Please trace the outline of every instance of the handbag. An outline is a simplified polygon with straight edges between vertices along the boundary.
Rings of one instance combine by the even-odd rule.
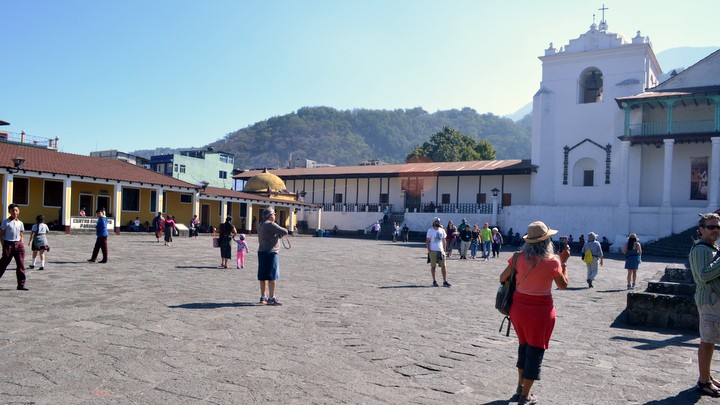
[[[511,274],[510,278],[500,286],[496,295],[496,307],[504,316],[499,329],[500,333],[506,320],[508,323],[506,332],[506,336],[509,336],[511,324],[509,314],[514,292],[518,284],[522,282],[534,269],[535,265],[534,264],[523,277],[523,278],[518,281],[515,280],[516,274],[516,265],[518,256],[521,252],[514,252]]]
[[[583,260],[584,262],[589,264],[593,262],[593,258],[592,251],[589,249],[587,249],[583,257]]]
[[[214,248],[219,248],[220,246],[220,241],[219,237],[214,237],[212,243]]]
[[[515,290],[515,279],[516,271],[515,269],[519,252],[514,253],[511,274],[509,278],[499,287],[496,296],[495,308],[503,315],[508,316],[510,311],[510,307],[512,303],[512,297]]]

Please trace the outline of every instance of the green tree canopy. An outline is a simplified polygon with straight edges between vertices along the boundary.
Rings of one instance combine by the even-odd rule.
[[[420,145],[416,145],[406,158],[406,162],[425,162],[429,161],[440,162],[468,161],[477,160],[494,160],[496,155],[493,147],[488,141],[484,140],[477,141],[471,137],[463,134],[456,130],[446,126],[440,131],[431,136],[430,140]]]

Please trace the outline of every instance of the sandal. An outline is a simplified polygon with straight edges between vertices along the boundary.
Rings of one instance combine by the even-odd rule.
[[[537,401],[534,395],[530,394],[526,397],[521,395],[520,396],[518,400],[518,405],[533,405],[537,404]]]
[[[697,381],[696,389],[699,393],[703,395],[707,395],[715,398],[720,397],[720,392],[714,385],[711,380],[703,383],[704,382]]]

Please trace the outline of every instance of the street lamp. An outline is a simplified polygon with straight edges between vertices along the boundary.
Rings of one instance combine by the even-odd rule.
[[[205,192],[207,187],[208,187],[209,183],[210,182],[205,181],[201,181],[199,185],[200,185],[201,192]]]
[[[491,191],[493,197],[498,197],[500,190],[496,188],[493,188]]]
[[[10,174],[18,173],[19,172],[21,167],[25,162],[25,158],[17,156],[16,157],[12,159],[14,167],[14,169],[7,169]]]

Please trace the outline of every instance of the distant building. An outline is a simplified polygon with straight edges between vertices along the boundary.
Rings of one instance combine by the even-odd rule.
[[[149,168],[150,160],[146,158],[115,150],[106,150],[104,151],[99,151],[91,152],[89,156],[94,157],[107,158],[114,159],[124,161],[142,167]]]
[[[334,165],[323,163],[319,163],[315,161],[307,159],[301,158],[294,158],[289,161],[289,167],[287,167],[291,169],[296,168],[307,168],[330,167],[334,167]]]
[[[223,188],[231,188],[233,183],[232,176],[234,165],[234,155],[226,152],[218,151],[209,148],[207,149],[198,149],[184,150],[174,154],[170,154],[151,156],[149,166],[151,170],[194,184],[201,184],[205,181],[208,185]]]
[[[373,166],[384,165],[388,165],[388,163],[386,162],[384,162],[378,159],[371,159],[373,160],[368,160],[360,162],[359,165],[360,166]]]

